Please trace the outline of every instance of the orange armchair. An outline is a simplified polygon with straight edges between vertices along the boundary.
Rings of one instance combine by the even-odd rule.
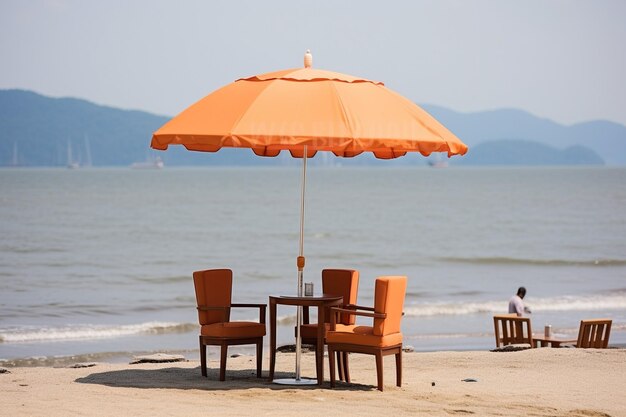
[[[396,385],[400,388],[402,381],[402,344],[401,321],[404,301],[406,292],[407,280],[406,276],[389,276],[377,278],[375,284],[375,299],[374,308],[355,306],[348,308],[331,308],[331,327],[326,336],[326,342],[328,346],[330,369],[330,386],[335,388],[335,352],[349,352],[369,354],[376,356],[376,362],[378,390],[383,391],[383,357],[387,355],[395,355],[396,361]],[[340,315],[349,315],[369,317],[373,319],[373,326],[362,326],[353,324],[337,327]]]
[[[322,292],[326,295],[330,295],[343,296],[343,308],[356,304],[357,298],[359,278],[359,272],[351,269],[324,269],[322,272]],[[303,344],[317,345],[317,329],[318,323],[309,323],[308,307],[304,308],[304,324],[301,325],[301,339]],[[339,378],[349,380],[348,359],[348,353],[340,355],[338,352],[337,357],[339,364]],[[355,321],[354,315],[342,314],[338,323],[346,325],[352,325]],[[325,326],[325,334],[330,328],[330,323],[331,319],[330,308],[324,312]],[[320,355],[316,355],[316,360]]]
[[[199,339],[200,345],[201,375],[207,377],[206,355],[206,345],[221,346],[220,372],[219,377],[220,381],[224,381],[228,346],[233,345],[256,344],[257,368],[257,377],[261,377],[262,364],[263,338],[266,333],[265,321],[266,313],[266,304],[235,304],[231,302],[232,292],[232,269],[213,269],[193,272],[193,274],[199,321],[201,328]],[[259,308],[259,322],[235,321],[230,321],[230,313],[232,307],[253,308]]]

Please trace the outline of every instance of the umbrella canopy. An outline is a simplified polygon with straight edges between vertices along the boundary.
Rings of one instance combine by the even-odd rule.
[[[294,157],[302,157],[306,145],[308,158],[318,151],[329,151],[340,157],[350,157],[371,151],[377,158],[388,159],[402,156],[409,152],[418,152],[426,156],[434,152],[447,152],[448,156],[466,153],[467,147],[452,133],[416,104],[387,88],[382,83],[339,73],[305,67],[280,71],[239,79],[210,94],[185,110],[153,134],[151,147],[165,151],[170,144],[180,144],[190,150],[215,152],[224,147],[250,148],[259,156],[276,156],[283,150],[289,150]]]

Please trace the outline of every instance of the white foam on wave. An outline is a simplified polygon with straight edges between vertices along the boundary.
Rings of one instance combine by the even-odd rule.
[[[562,311],[587,311],[610,310],[626,310],[626,294],[617,294],[615,295],[591,296],[568,296],[545,298],[527,299],[526,304],[533,312]],[[409,305],[405,305],[405,315],[411,317],[423,317],[453,315],[462,315],[486,313],[500,313],[507,309],[508,301],[498,301],[468,302],[438,302]]]
[[[197,325],[169,322],[146,322],[146,323],[123,325],[94,325],[90,324],[82,325],[72,325],[56,327],[45,327],[41,328],[32,326],[23,326],[0,329],[0,342],[7,343],[26,343],[30,342],[103,339],[134,335],[139,334],[158,334],[190,331],[197,328]]]
[[[296,315],[283,315],[285,316],[281,316],[277,317],[276,321],[278,325],[295,325],[296,323]]]

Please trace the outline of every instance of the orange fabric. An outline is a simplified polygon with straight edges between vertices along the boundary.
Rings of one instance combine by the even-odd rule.
[[[217,323],[201,326],[201,335],[204,336],[218,337],[233,338],[247,338],[260,337],[266,335],[266,329],[264,324],[253,322],[244,322],[236,321],[238,322]]]
[[[326,344],[335,343],[352,344],[379,347],[393,346],[402,343],[402,336],[400,325],[406,289],[407,280],[406,276],[377,277],[375,285],[375,313],[386,313],[386,319],[375,318],[373,326],[350,325],[337,327],[335,331],[328,331],[326,337]]]
[[[305,144],[310,157],[318,151],[329,151],[338,156],[351,157],[364,152],[372,152],[378,158],[396,158],[410,152],[419,152],[426,155],[436,152],[447,152],[449,156],[466,153],[467,147],[452,133],[416,104],[387,88],[381,83],[333,72],[309,68],[273,72],[238,80],[215,91],[191,106],[172,119],[153,134],[151,146],[156,149],[164,150],[173,144],[183,145],[189,150],[214,152],[224,147],[250,147],[257,155],[276,156],[282,150],[290,151],[293,157],[302,157]]]
[[[376,313],[387,313],[386,319],[374,319],[373,331],[375,335],[382,336],[400,332],[401,328],[400,325],[402,316],[403,306],[406,291],[407,279],[405,276],[390,276],[386,277],[380,277],[376,279],[375,288],[375,303],[374,307]]]
[[[313,324],[303,324],[300,326],[301,336],[302,338],[307,339],[316,339],[317,337],[317,324],[315,323]],[[325,328],[326,333],[329,330],[330,326],[329,324],[326,324],[326,330]]]
[[[322,272],[322,286],[324,294],[339,295],[343,296],[343,305],[356,304],[357,298],[359,279],[359,272],[355,270],[345,269],[324,269]],[[347,325],[354,324],[355,320],[355,315],[343,314],[340,317],[340,323]],[[331,320],[330,313],[330,308],[325,313],[325,320],[328,324]]]
[[[199,306],[222,307],[230,307],[232,294],[232,270],[228,269],[215,269],[211,270],[197,271],[193,274],[197,305]],[[199,324],[203,325],[221,322],[230,320],[222,311],[204,311],[198,310]]]
[[[336,331],[329,331],[327,334],[326,341],[328,344],[333,343],[352,344],[379,347],[384,347],[393,346],[402,343],[403,339],[402,333],[394,333],[383,336],[375,335],[372,327],[368,326],[354,326],[344,326]]]

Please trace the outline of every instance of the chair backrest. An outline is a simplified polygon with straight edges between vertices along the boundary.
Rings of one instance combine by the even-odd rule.
[[[581,320],[578,337],[576,346],[580,348],[607,348],[611,330],[612,320],[608,319],[593,319],[589,320]]]
[[[324,294],[343,296],[343,302],[344,306],[348,304],[356,304],[357,298],[359,278],[359,271],[348,269],[324,269],[322,272],[322,290]],[[347,325],[354,324],[356,318],[354,315],[342,314],[340,318],[339,323]],[[325,310],[325,321],[330,323],[330,309]]]
[[[193,276],[196,298],[198,307],[230,307],[232,294],[232,270],[228,269],[211,269],[213,270],[194,271]],[[229,321],[229,309],[221,310],[208,311],[198,310],[199,323],[202,325]]]
[[[403,310],[403,306],[406,292],[407,280],[407,276],[386,276],[377,278],[375,284],[375,298],[374,307],[375,313],[385,313],[387,317],[383,319],[375,318],[373,328],[373,335],[382,336],[394,333],[399,333],[401,329],[401,321]]]
[[[526,317],[519,317],[515,314],[507,314],[505,315],[497,315],[493,317],[496,342],[496,347],[500,347],[513,344],[528,344],[532,347],[533,346],[532,333],[530,318]]]

